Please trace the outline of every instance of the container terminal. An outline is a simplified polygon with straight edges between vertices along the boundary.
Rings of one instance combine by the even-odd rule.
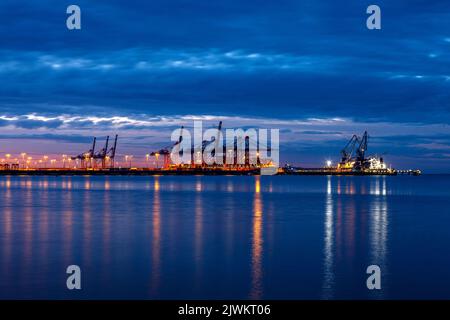
[[[192,151],[190,163],[176,164],[171,163],[171,154],[179,148],[182,140],[181,132],[179,140],[169,147],[150,152],[145,155],[145,166],[132,166],[132,155],[125,155],[122,164],[116,159],[118,143],[118,135],[116,135],[113,144],[109,145],[109,135],[106,139],[104,147],[95,152],[97,140],[94,136],[92,145],[87,151],[74,156],[62,155],[61,160],[51,159],[47,156],[43,156],[37,160],[22,152],[18,158],[12,158],[11,154],[6,154],[5,158],[0,160],[0,175],[50,176],[85,175],[99,176],[104,175],[130,175],[134,176],[157,175],[259,175],[268,170],[277,175],[370,175],[384,175],[388,176],[403,175],[420,175],[421,171],[417,169],[407,169],[399,170],[388,167],[382,157],[367,155],[369,135],[367,131],[360,137],[354,134],[341,151],[340,161],[335,166],[329,160],[324,167],[312,168],[295,167],[287,164],[282,167],[275,167],[271,159],[260,157],[259,150],[250,150],[250,137],[245,137],[243,152],[239,153],[236,140],[234,144],[234,150],[223,150],[224,160],[231,152],[233,161],[223,161],[223,164],[206,164],[202,157],[196,160],[196,154]],[[222,128],[222,121],[218,126],[218,136],[209,141],[202,141],[202,152],[210,143],[215,143],[214,150],[218,150],[218,142]],[[251,155],[255,151],[256,161],[250,161]],[[243,161],[237,161],[238,154],[243,156]],[[152,158],[155,164],[152,168],[149,164]],[[159,163],[161,156],[163,161],[160,167]]]

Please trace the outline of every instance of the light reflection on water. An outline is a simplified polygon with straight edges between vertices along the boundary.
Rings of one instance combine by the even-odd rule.
[[[388,273],[386,258],[387,253],[388,233],[387,184],[386,177],[376,177],[368,180],[369,194],[375,196],[371,198],[364,198],[360,201],[355,200],[354,195],[366,195],[367,184],[355,185],[355,180],[340,177],[334,178],[328,175],[327,180],[325,203],[324,234],[324,258],[322,294],[322,298],[331,299],[335,297],[336,281],[336,264],[344,265],[349,270],[353,270],[358,256],[358,243],[366,240],[366,234],[370,234],[369,247],[365,250],[369,251],[369,264],[379,265],[383,273]],[[384,290],[377,292],[371,297],[382,298],[387,290],[389,284],[384,282]],[[345,241],[341,242],[344,234]],[[334,186],[332,182],[337,179]]]
[[[450,287],[450,274],[443,274],[441,270],[450,270],[450,261],[438,251],[445,251],[450,240],[445,227],[450,222],[445,210],[449,205],[447,184],[437,178],[421,177],[160,177],[0,177],[0,267],[0,298],[252,298],[365,299],[415,297],[432,292],[433,284]],[[82,292],[75,293],[65,290],[65,269],[70,264],[78,264],[83,269],[84,280]],[[413,290],[402,290],[400,283],[415,283],[409,273],[396,273],[404,259],[409,259],[409,267],[429,276],[428,285],[415,285]],[[382,272],[382,291],[370,292],[365,288],[365,268],[371,264],[380,265]],[[429,236],[418,236],[411,227],[411,219],[417,225],[429,224],[434,228],[419,229]],[[423,254],[419,258],[401,255],[412,246]],[[429,274],[418,261],[416,268],[412,261],[426,258],[435,263],[427,265]],[[435,206],[424,221],[425,203]],[[450,290],[442,289],[437,297],[450,297]],[[430,214],[435,214],[436,220],[430,220]],[[427,245],[435,249],[427,252]],[[440,269],[433,269],[440,262]],[[410,187],[417,182],[417,188]]]
[[[324,246],[324,266],[323,297],[325,299],[329,299],[333,298],[333,291],[334,279],[333,264],[334,254],[333,250],[334,224],[334,212],[333,207],[332,188],[331,175],[327,179],[326,205],[325,212],[325,221],[324,225],[325,229]]]
[[[250,297],[252,299],[261,299],[263,291],[262,284],[262,265],[263,243],[262,225],[263,219],[263,208],[261,196],[261,185],[260,177],[255,177],[255,189],[254,196],[253,217],[252,248],[252,283]]]
[[[161,229],[160,220],[161,211],[160,194],[160,190],[159,177],[154,177],[154,192],[152,216],[152,226],[153,224],[152,233],[152,248],[151,252],[152,256],[152,264],[151,289],[151,296],[157,296],[158,291],[161,268],[160,266],[161,262],[160,263],[161,237]]]

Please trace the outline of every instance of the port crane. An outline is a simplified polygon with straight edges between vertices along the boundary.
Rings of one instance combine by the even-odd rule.
[[[365,154],[367,149],[368,141],[368,134],[366,130],[361,139],[357,135],[353,135],[346,145],[341,151],[341,161],[339,167],[343,169],[358,168],[362,167],[365,160]]]
[[[91,158],[92,159],[93,158],[95,150],[96,141],[96,137],[94,137],[92,147],[86,152],[80,154],[76,156],[71,157],[71,160],[80,160],[81,168],[87,168],[90,163],[91,168],[92,166]]]
[[[189,163],[180,164],[181,167],[200,168],[204,168],[215,167],[224,165],[231,168],[236,167],[236,168],[266,166],[270,165],[273,162],[269,159],[260,160],[259,148],[264,148],[264,150],[271,152],[271,147],[265,146],[259,142],[257,138],[248,135],[235,137],[233,147],[227,150],[227,146],[221,143],[222,135],[222,128],[223,122],[219,121],[217,128],[217,133],[212,136],[210,140],[203,140],[198,145],[194,143],[190,150],[191,155]],[[163,169],[167,169],[171,167],[170,156],[173,153],[178,153],[181,158],[182,154],[181,143],[183,140],[183,134],[184,126],[181,126],[180,135],[178,141],[171,145],[153,152],[147,154],[147,158],[151,156],[156,158],[156,167],[159,167],[158,162],[159,156],[164,156],[164,161]],[[204,157],[206,148],[208,148],[208,156],[212,157],[211,161],[205,161]],[[255,153],[255,163],[252,162],[250,158]],[[238,161],[238,157],[243,157],[242,161]],[[243,154],[237,152],[242,149]]]
[[[114,159],[116,155],[117,141],[118,136],[117,134],[114,140],[114,146],[109,149],[108,150],[109,142],[109,136],[106,137],[106,140],[105,145],[99,152],[95,153],[93,157],[95,161],[100,161],[101,167],[102,169],[106,169],[108,160],[110,161],[110,168],[114,168],[114,163],[115,163]]]
[[[365,131],[361,140],[359,146],[357,150],[357,160],[362,162],[363,161],[365,160],[365,153],[367,149],[368,141],[368,135],[367,131]]]
[[[100,160],[101,164],[101,168],[104,169],[106,166],[106,159],[107,155],[106,154],[108,150],[109,136],[107,136],[105,146],[99,152],[94,154],[93,157],[94,161],[96,161]]]
[[[169,148],[174,148],[178,146],[178,152],[183,152],[179,150],[179,145],[180,145],[182,141],[182,137],[184,126],[181,126],[180,135],[178,141],[177,141],[171,146],[160,149],[161,150],[151,152],[150,155],[156,158],[156,167],[158,167],[158,159],[160,155],[162,155],[164,159],[164,161],[163,168],[167,169],[170,165],[170,157],[171,151],[170,153]]]
[[[105,147],[100,150],[99,152],[95,153],[96,141],[96,137],[94,137],[92,147],[86,152],[80,154],[76,156],[70,157],[71,160],[80,160],[81,168],[85,169],[89,167],[93,168],[96,160],[100,160],[101,162],[102,168],[106,168],[106,159],[110,159],[111,163],[110,167],[113,168],[114,166],[114,160],[116,152],[117,143],[118,135],[116,135],[115,138],[114,146],[108,150],[109,140],[109,135],[106,140]]]
[[[357,135],[353,135],[352,137],[344,148],[344,149],[341,150],[341,156],[342,154],[341,163],[343,163],[350,162],[352,159],[357,145],[359,141],[359,139]]]
[[[106,157],[109,157],[110,161],[110,168],[114,168],[115,164],[115,159],[117,144],[118,136],[116,133],[115,138],[114,145],[106,152],[105,163],[106,165]]]
[[[109,149],[108,150],[109,142],[109,136],[107,136],[104,148],[101,149],[98,153],[94,154],[93,158],[94,158],[95,161],[100,161],[101,165],[102,170],[103,169],[107,168],[107,163],[109,159],[110,163],[110,167],[114,169],[115,160],[115,156],[117,144],[118,135],[115,136],[114,146]]]
[[[204,151],[207,146],[213,143],[214,143],[214,148],[211,152],[211,157],[214,158],[216,157],[216,151],[219,157],[219,144],[221,137],[222,125],[222,121],[219,121],[218,127],[217,128],[217,132],[216,136],[212,137],[213,138],[209,141],[205,140],[202,141],[202,154],[204,154]],[[203,160],[202,158],[202,166],[204,165]],[[214,164],[218,164],[215,162],[214,160]],[[224,154],[222,151],[222,155]]]

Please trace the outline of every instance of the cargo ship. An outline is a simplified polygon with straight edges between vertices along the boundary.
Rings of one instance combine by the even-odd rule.
[[[326,167],[320,168],[308,168],[294,167],[287,165],[280,171],[284,174],[303,175],[384,175],[388,176],[401,175],[421,175],[421,171],[417,169],[398,170],[388,167],[383,158],[384,157],[373,156],[375,155],[365,156],[368,148],[368,140],[369,136],[366,130],[361,138],[356,135],[353,135],[346,145],[341,151],[341,158],[339,163],[335,166],[332,165],[332,161],[327,161]]]

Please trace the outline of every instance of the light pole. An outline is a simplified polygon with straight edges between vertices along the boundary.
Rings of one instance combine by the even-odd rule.
[[[159,167],[158,162],[159,157],[159,153],[155,153],[156,163],[156,169],[160,168]]]
[[[126,166],[127,164],[130,169],[131,167],[131,160],[133,156],[131,155],[125,155],[125,160]]]
[[[25,169],[25,158],[27,154],[23,152],[22,154],[21,152],[22,162],[23,169]]]
[[[63,154],[62,157],[63,169],[65,169],[65,164],[67,155]]]

